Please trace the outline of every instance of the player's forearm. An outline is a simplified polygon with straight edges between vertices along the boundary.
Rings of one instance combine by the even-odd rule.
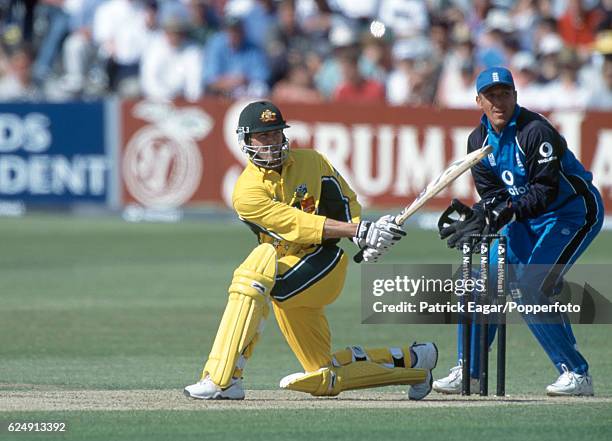
[[[358,224],[354,223],[343,222],[328,218],[326,218],[323,228],[323,239],[350,238],[355,237],[357,233]]]
[[[547,212],[550,205],[557,197],[559,189],[558,186],[539,183],[536,183],[531,185],[527,193],[513,203],[518,220],[532,219],[538,217]]]

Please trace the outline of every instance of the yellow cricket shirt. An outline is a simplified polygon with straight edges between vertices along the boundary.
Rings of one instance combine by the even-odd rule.
[[[250,162],[238,179],[233,194],[233,206],[242,221],[246,223],[258,236],[260,242],[272,243],[279,249],[284,249],[286,253],[295,253],[301,249],[322,243],[324,221],[327,217],[346,222],[359,222],[361,209],[355,194],[345,181],[324,156],[314,150],[296,149],[290,151],[280,173],[258,167]]]

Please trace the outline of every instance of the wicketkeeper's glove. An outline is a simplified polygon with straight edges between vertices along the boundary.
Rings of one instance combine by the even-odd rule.
[[[441,240],[447,239],[447,244],[449,248],[460,248],[463,243],[470,241],[472,234],[479,234],[484,231],[486,226],[485,211],[479,204],[475,204],[472,209],[457,199],[453,199],[450,205],[441,216],[438,222],[438,227]]]
[[[510,198],[504,199],[496,197],[489,201],[485,202],[484,207],[487,226],[485,232],[491,234],[497,233],[502,227],[516,219],[516,213]]]

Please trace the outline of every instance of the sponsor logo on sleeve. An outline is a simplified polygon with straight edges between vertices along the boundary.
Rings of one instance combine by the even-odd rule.
[[[557,160],[557,156],[553,156],[554,150],[552,144],[546,141],[540,145],[539,149],[539,153],[540,155],[543,159],[538,160],[538,164],[542,164]]]

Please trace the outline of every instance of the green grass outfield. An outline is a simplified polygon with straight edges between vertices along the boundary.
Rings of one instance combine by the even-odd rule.
[[[452,406],[421,406],[375,409],[353,408],[350,399],[344,407],[318,408],[318,401],[305,402],[312,408],[274,406],[274,399],[263,409],[237,404],[217,410],[191,400],[182,410],[72,410],[40,411],[12,410],[6,397],[16,392],[43,394],[75,390],[135,390],[166,390],[180,394],[182,387],[195,381],[211,345],[226,299],[226,290],[231,274],[255,243],[254,236],[245,227],[232,223],[129,224],[117,219],[95,219],[37,215],[18,219],[0,219],[0,422],[48,420],[69,422],[69,433],[56,436],[63,439],[268,439],[360,439],[376,437],[409,439],[417,435],[430,440],[459,438],[488,439],[494,434],[497,439],[612,439],[612,346],[610,342],[611,325],[575,326],[575,332],[582,350],[591,363],[597,394],[603,401],[585,399],[548,402],[543,398],[545,386],[556,378],[556,372],[525,326],[511,326],[508,331],[507,392],[511,396],[534,397],[534,401],[484,403],[476,397]],[[351,344],[378,346],[406,344],[416,340],[435,340],[441,350],[436,376],[443,376],[453,363],[455,334],[453,326],[360,325],[359,267],[352,263],[343,296],[328,310],[335,349]],[[274,390],[284,375],[301,370],[272,319],[246,371],[245,386],[249,389]],[[457,262],[457,253],[447,249],[434,233],[411,229],[408,236],[389,256],[388,262]],[[580,262],[612,263],[612,232],[602,233]],[[13,439],[44,439],[43,435],[14,434]],[[11,437],[0,426],[0,440]]]

